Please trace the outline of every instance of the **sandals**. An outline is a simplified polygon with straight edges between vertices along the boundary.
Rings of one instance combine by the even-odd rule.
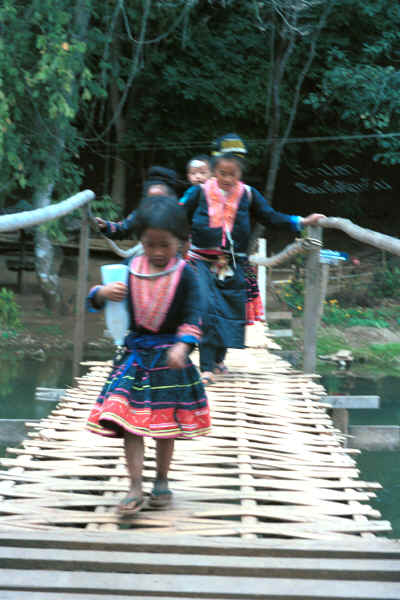
[[[164,481],[156,480],[149,498],[149,506],[156,508],[163,508],[167,506],[171,503],[172,499],[172,492],[168,488],[168,482]]]
[[[205,385],[211,385],[215,383],[213,375],[211,372],[205,371],[201,376],[201,380],[204,386]]]
[[[145,504],[145,500],[143,496],[136,496],[128,494],[120,503],[117,508],[117,510],[121,516],[130,516],[135,514],[139,512],[143,508]]]
[[[221,374],[225,374],[229,372],[229,370],[224,363],[218,363],[220,364],[216,364],[214,368],[214,373]]]

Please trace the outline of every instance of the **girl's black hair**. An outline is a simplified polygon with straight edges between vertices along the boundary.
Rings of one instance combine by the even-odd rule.
[[[245,161],[242,156],[235,153],[224,152],[224,153],[219,154],[212,157],[213,158],[212,165],[213,170],[215,169],[218,164],[221,160],[231,160],[237,163],[240,168],[242,173],[245,171],[246,164]]]
[[[180,240],[187,241],[189,236],[189,226],[186,215],[185,209],[177,203],[175,199],[168,196],[148,196],[143,199],[136,213],[135,224],[134,229],[139,239],[147,229],[161,229],[167,231]]]

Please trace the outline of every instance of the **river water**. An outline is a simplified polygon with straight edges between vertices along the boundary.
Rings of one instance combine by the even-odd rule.
[[[350,374],[340,374],[334,372],[321,378],[321,383],[330,395],[375,395],[380,396],[380,409],[366,410],[361,409],[349,411],[349,425],[400,425],[400,377],[390,376],[384,376],[376,380],[365,377],[355,377]],[[393,530],[388,536],[400,539],[400,450],[392,451],[369,451],[363,450],[360,455],[355,455],[354,457],[360,470],[360,479],[378,482],[383,486],[381,490],[376,490],[377,497],[370,501],[371,506],[381,512],[383,518],[391,522]]]
[[[13,355],[2,353],[0,357],[1,364],[0,373],[0,419],[21,419],[28,420],[45,418],[54,407],[55,403],[35,400],[35,391],[36,387],[63,388],[72,385],[72,362],[57,358],[42,362],[26,359],[18,359]],[[387,376],[375,381],[369,378],[355,377],[347,373],[343,374],[336,372],[322,377],[321,382],[330,395],[344,394],[353,395],[378,395],[381,399],[381,407],[376,410],[350,410],[350,424],[373,424],[400,425],[400,377]],[[383,518],[391,522],[393,530],[389,537],[400,538],[400,450],[391,452],[381,451],[377,452],[365,451],[354,457],[360,470],[360,479],[370,481],[377,481],[383,486],[382,490],[377,490],[377,497],[369,503],[381,512]],[[6,454],[6,445],[0,443],[0,457]]]

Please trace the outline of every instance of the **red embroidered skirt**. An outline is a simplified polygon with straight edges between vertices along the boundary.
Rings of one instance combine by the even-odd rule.
[[[157,438],[175,438],[188,439],[207,434],[210,429],[210,415],[206,394],[198,372],[189,358],[184,369],[170,369],[166,364],[166,348],[161,349],[157,348],[140,350],[140,361],[132,360],[132,354],[127,352],[120,364],[114,367],[88,418],[87,427],[91,432],[110,437],[123,437],[124,430],[137,435]]]

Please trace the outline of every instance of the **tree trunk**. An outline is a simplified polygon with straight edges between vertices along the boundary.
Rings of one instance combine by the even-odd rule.
[[[49,310],[57,312],[61,311],[62,301],[62,294],[60,284],[60,280],[58,275],[62,260],[62,250],[53,246],[47,234],[46,228],[42,225],[35,228],[34,243],[35,269],[39,285],[45,305]],[[34,204],[35,208],[42,208],[50,204],[54,184],[50,184],[42,189],[36,191],[34,195]]]
[[[112,179],[112,185],[111,196],[113,205],[121,208],[121,212],[124,207],[125,201],[126,179],[127,170],[125,161],[123,159],[120,154],[119,149],[122,145],[126,129],[125,124],[125,120],[120,111],[115,121],[116,145],[116,154],[114,158],[114,167]],[[113,114],[115,114],[120,100],[118,96],[118,90],[116,82],[114,80],[110,87],[110,96]]]
[[[61,265],[62,253],[59,249],[54,248],[44,227],[37,227],[35,233],[35,268],[44,303],[49,310],[59,311],[62,306],[62,295],[58,273]],[[58,125],[57,135],[52,137],[49,143],[49,151],[42,169],[43,178],[34,191],[33,198],[34,208],[44,208],[51,204],[53,191],[59,177],[60,164],[70,121],[66,116]],[[74,36],[81,41],[86,37],[90,15],[89,7],[84,0],[76,0],[74,11]],[[70,100],[79,92],[77,79],[71,87]],[[80,72],[78,68],[75,75],[79,78]]]

